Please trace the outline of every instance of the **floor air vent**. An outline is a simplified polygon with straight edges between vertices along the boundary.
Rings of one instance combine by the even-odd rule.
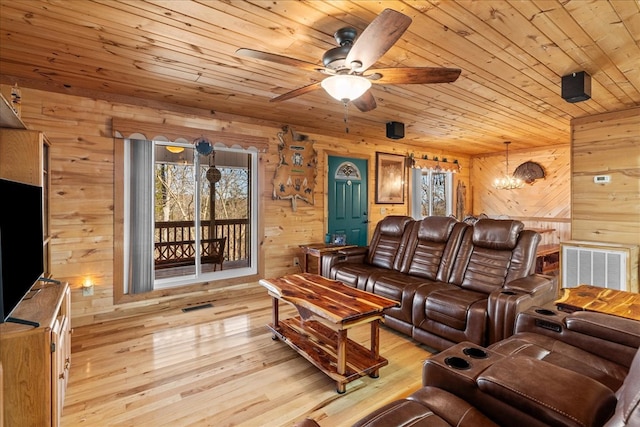
[[[186,307],[181,310],[184,312],[191,312],[191,311],[203,309],[207,308],[211,308],[214,306],[210,303],[205,303],[207,304],[203,304],[194,306]]]

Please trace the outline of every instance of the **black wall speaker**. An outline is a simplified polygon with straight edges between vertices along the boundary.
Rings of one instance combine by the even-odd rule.
[[[400,139],[404,137],[404,124],[400,122],[386,122],[386,134],[387,138],[394,139]]]
[[[583,71],[567,75],[562,77],[562,98],[571,103],[574,103],[587,100],[591,98],[591,79],[590,75]]]

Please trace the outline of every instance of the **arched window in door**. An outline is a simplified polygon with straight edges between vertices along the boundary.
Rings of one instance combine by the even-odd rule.
[[[354,180],[361,180],[361,175],[360,171],[356,165],[351,162],[342,162],[336,170],[334,178],[337,180],[345,180],[349,181]]]

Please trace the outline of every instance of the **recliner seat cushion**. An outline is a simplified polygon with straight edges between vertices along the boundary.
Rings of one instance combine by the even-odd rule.
[[[589,377],[608,387],[614,392],[619,389],[628,373],[627,368],[581,349],[544,335],[527,332],[521,332],[489,346],[490,349],[504,355],[520,355],[539,359]]]
[[[378,267],[373,267],[367,264],[359,263],[342,263],[337,265],[336,265],[332,271],[332,278],[348,285],[362,290],[366,290],[367,281],[370,275],[376,272],[382,273],[388,270],[386,269]]]
[[[486,301],[487,297],[486,294],[481,293],[458,288],[452,288],[454,289],[438,290],[429,294],[426,300],[426,314],[427,318],[459,330],[465,330],[467,323],[467,319],[470,307],[480,301]]]
[[[476,380],[479,390],[528,414],[534,414],[542,421],[549,425],[580,427],[600,427],[612,416],[616,406],[616,398],[611,390],[591,378],[571,372],[559,367],[527,357],[511,356],[497,361],[482,372]]]

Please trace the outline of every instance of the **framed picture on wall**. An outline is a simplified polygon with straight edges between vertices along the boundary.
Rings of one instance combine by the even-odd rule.
[[[405,156],[399,155],[376,152],[376,174],[375,195],[377,204],[400,204],[404,203]]]

